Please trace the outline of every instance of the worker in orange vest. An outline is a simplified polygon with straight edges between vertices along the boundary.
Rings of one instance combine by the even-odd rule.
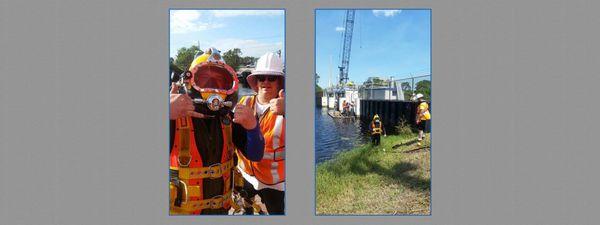
[[[264,141],[260,128],[251,108],[244,106],[236,106],[233,113],[232,109],[237,101],[237,90],[238,84],[237,75],[233,69],[222,60],[218,50],[211,48],[195,59],[187,72],[182,75],[179,84],[173,83],[171,88],[170,123],[170,214],[227,214],[231,206],[233,183],[234,149],[248,160],[257,161],[263,158]]]
[[[378,114],[375,114],[370,124],[372,144],[376,146],[380,145],[381,135],[383,134],[385,137],[386,135],[385,129],[381,120]]]
[[[285,113],[284,80],[283,63],[280,57],[274,53],[267,53],[260,57],[253,72],[247,78],[248,83],[253,90],[258,94],[255,95],[242,97],[237,105],[244,105],[252,108],[259,121],[260,127],[265,140],[265,145],[263,157],[259,162],[253,162],[249,160],[238,151],[239,160],[238,168],[244,179],[242,190],[245,194],[244,198],[249,199],[254,198],[256,194],[260,196],[261,202],[265,204],[268,214],[284,214],[285,178]]]

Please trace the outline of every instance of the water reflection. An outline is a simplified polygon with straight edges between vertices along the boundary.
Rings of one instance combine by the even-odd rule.
[[[240,85],[240,87],[238,89],[238,96],[254,95],[255,93],[252,89],[245,87],[244,87]]]
[[[332,158],[336,153],[343,151],[348,150],[359,144],[364,143],[369,140],[366,135],[361,134],[360,122],[358,119],[353,121],[346,120],[334,119],[327,114],[328,110],[327,108],[316,107],[315,110],[315,140],[316,162],[319,163]]]

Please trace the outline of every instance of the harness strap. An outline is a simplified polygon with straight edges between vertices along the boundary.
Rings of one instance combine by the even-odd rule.
[[[225,205],[227,201],[230,201],[231,197],[231,190],[230,190],[223,195],[219,195],[212,198],[200,200],[195,200],[182,202],[181,207],[182,209],[187,210],[193,211],[198,210],[211,208],[209,209],[217,209],[224,208]],[[196,191],[200,191],[198,186],[191,186],[189,187],[188,188],[188,193],[196,192],[195,189],[199,189]]]
[[[224,143],[227,147],[227,157],[231,157],[234,150],[233,146],[232,133],[232,127],[231,125],[232,121],[229,115],[227,116],[221,120],[221,126],[223,131]]]
[[[225,174],[229,173],[233,167],[233,160],[229,159],[226,163],[217,163],[207,167],[188,168],[184,168],[172,169],[171,170],[177,171],[177,175],[179,179],[185,179],[183,180],[193,179],[216,178],[222,177]]]
[[[190,143],[191,125],[191,121],[189,117],[185,117],[177,120],[179,124],[178,128],[180,133],[179,134],[180,145],[178,159],[178,163],[180,167],[185,168],[189,167],[190,161],[191,163]]]

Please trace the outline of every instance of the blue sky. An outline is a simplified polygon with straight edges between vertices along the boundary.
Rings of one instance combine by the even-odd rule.
[[[258,57],[267,52],[281,50],[284,55],[284,31],[284,10],[170,10],[170,56],[175,58],[178,49],[182,47],[189,47],[196,44],[199,40],[201,49],[206,49],[209,47],[215,47],[223,52],[235,48],[240,48],[242,52],[242,56],[251,56]]]
[[[392,76],[396,79],[408,77],[412,75],[429,75],[431,70],[430,53],[431,38],[430,31],[430,10],[418,10],[356,10],[348,76],[350,81],[361,84],[369,77],[375,76],[386,77]],[[332,84],[337,84],[338,67],[341,63],[340,55],[341,43],[344,26],[345,10],[316,10],[316,44],[315,48],[316,54],[316,72],[320,75],[319,83],[320,87],[327,87],[330,73],[330,56],[331,59]]]

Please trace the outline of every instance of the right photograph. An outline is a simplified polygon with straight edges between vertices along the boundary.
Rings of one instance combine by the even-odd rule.
[[[431,9],[316,9],[315,14],[315,167],[316,215],[431,215],[431,127],[433,119],[431,81]]]

